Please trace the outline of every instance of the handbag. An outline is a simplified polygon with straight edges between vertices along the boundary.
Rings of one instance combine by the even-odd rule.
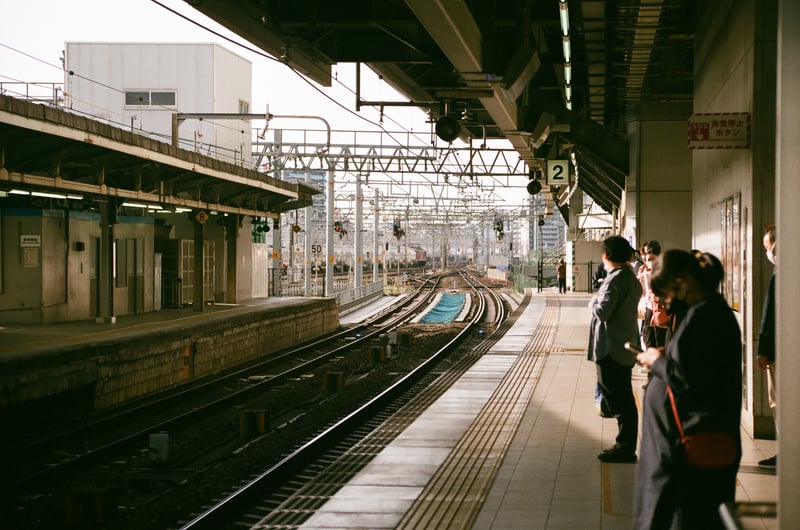
[[[678,413],[674,396],[671,387],[667,385],[666,390],[669,397],[673,414],[679,433],[685,459],[690,466],[700,468],[721,468],[733,465],[738,457],[738,451],[736,439],[733,435],[723,432],[702,432],[689,436],[685,435]]]
[[[668,313],[665,306],[662,302],[653,300],[652,305],[652,316],[650,324],[653,327],[668,327],[668,323],[671,317]]]

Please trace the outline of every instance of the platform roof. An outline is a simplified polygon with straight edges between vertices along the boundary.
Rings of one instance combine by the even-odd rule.
[[[276,0],[264,2],[231,2],[227,0],[186,0],[190,5],[325,87],[332,83],[332,66],[341,62],[365,63],[409,99],[400,104],[418,104],[436,119],[448,113],[458,116],[462,137],[507,138],[532,169],[540,169],[543,159],[566,158],[574,150],[579,170],[579,185],[607,212],[620,205],[628,164],[627,125],[643,102],[691,102],[693,86],[693,2],[689,0],[529,0],[480,1],[448,0]],[[571,111],[566,105],[564,41],[570,41]],[[563,12],[569,13],[569,36],[563,34],[560,21]],[[364,106],[393,103],[361,101]]]
[[[241,166],[222,161],[52,107],[0,95],[0,190],[43,193],[59,196],[81,197],[79,204],[90,206],[94,201],[106,201],[113,198],[121,202],[137,202],[161,206],[165,209],[206,209],[222,213],[275,217],[279,212],[312,205],[312,195],[320,193],[318,189],[299,183],[289,183]]]

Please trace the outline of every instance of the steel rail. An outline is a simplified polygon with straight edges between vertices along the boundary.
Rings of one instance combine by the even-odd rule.
[[[277,489],[291,477],[334,445],[377,414],[400,395],[409,389],[433,368],[441,360],[455,349],[482,321],[487,311],[486,297],[494,297],[496,304],[503,305],[496,294],[487,289],[482,293],[471,283],[472,289],[476,293],[478,302],[472,311],[467,324],[456,336],[415,369],[404,376],[387,389],[339,421],[327,428],[271,467],[248,482],[231,494],[181,526],[181,530],[219,529]]]

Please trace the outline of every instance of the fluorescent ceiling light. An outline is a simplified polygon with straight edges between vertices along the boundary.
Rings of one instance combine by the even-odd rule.
[[[562,43],[564,58],[564,63],[571,63],[571,51],[570,40],[569,36],[564,36],[562,39]]]
[[[564,67],[565,83],[567,85],[571,85],[571,64],[569,63],[565,63]]]
[[[121,205],[124,207],[140,208],[144,209],[149,207],[145,204],[135,203],[131,203],[125,202]]]
[[[48,198],[61,199],[65,199],[68,197],[65,195],[46,192],[31,192],[32,196]]]
[[[38,197],[60,199],[83,200],[83,196],[73,195],[68,195],[46,192],[41,192],[37,191],[31,192],[23,190],[13,189],[8,192],[9,195],[37,196]]]
[[[566,36],[569,35],[569,19],[568,6],[566,1],[560,1],[560,20],[562,32],[562,36]]]

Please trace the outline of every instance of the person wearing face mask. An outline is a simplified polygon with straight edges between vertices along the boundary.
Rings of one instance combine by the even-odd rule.
[[[676,299],[671,303],[665,303],[666,308],[670,318],[667,324],[666,332],[664,340],[665,345],[670,341],[681,320],[685,315],[688,309],[685,301]],[[689,252],[697,259],[702,260],[702,253],[698,250],[694,249]]]
[[[625,348],[625,343],[632,341],[638,342],[637,307],[641,294],[641,287],[629,264],[633,251],[627,240],[620,236],[612,236],[604,240],[602,259],[608,274],[589,305],[591,316],[588,351],[588,359],[595,363],[597,372],[597,382],[610,409],[608,416],[616,416],[618,429],[615,445],[599,454],[598,458],[603,462],[616,463],[636,463],[636,448],[638,436],[638,413],[633,393],[631,379],[635,356]]]
[[[757,361],[758,366],[766,372],[769,404],[775,421],[775,427],[777,435],[777,369],[775,361],[775,269],[773,269],[769,282],[766,296],[764,302],[759,337]],[[777,241],[776,234],[776,229],[774,225],[768,225],[762,240],[767,259],[774,265],[776,264]],[[775,469],[777,465],[777,455],[758,462],[759,467],[766,469]]]
[[[669,249],[656,261],[651,279],[651,287],[656,295],[661,296],[673,311],[685,313],[666,348],[649,348],[637,356],[637,361],[651,369],[652,378],[645,392],[639,465],[637,469],[634,499],[634,529],[725,529],[719,514],[719,504],[734,501],[741,450],[740,422],[742,378],[741,367],[741,332],[733,312],[717,290],[723,277],[723,267],[716,257],[707,253]],[[713,463],[692,461],[682,443],[681,428],[686,435],[699,439],[705,434],[721,435],[728,443],[727,458]],[[717,445],[711,454],[722,453]],[[668,389],[674,398],[674,410]]]

